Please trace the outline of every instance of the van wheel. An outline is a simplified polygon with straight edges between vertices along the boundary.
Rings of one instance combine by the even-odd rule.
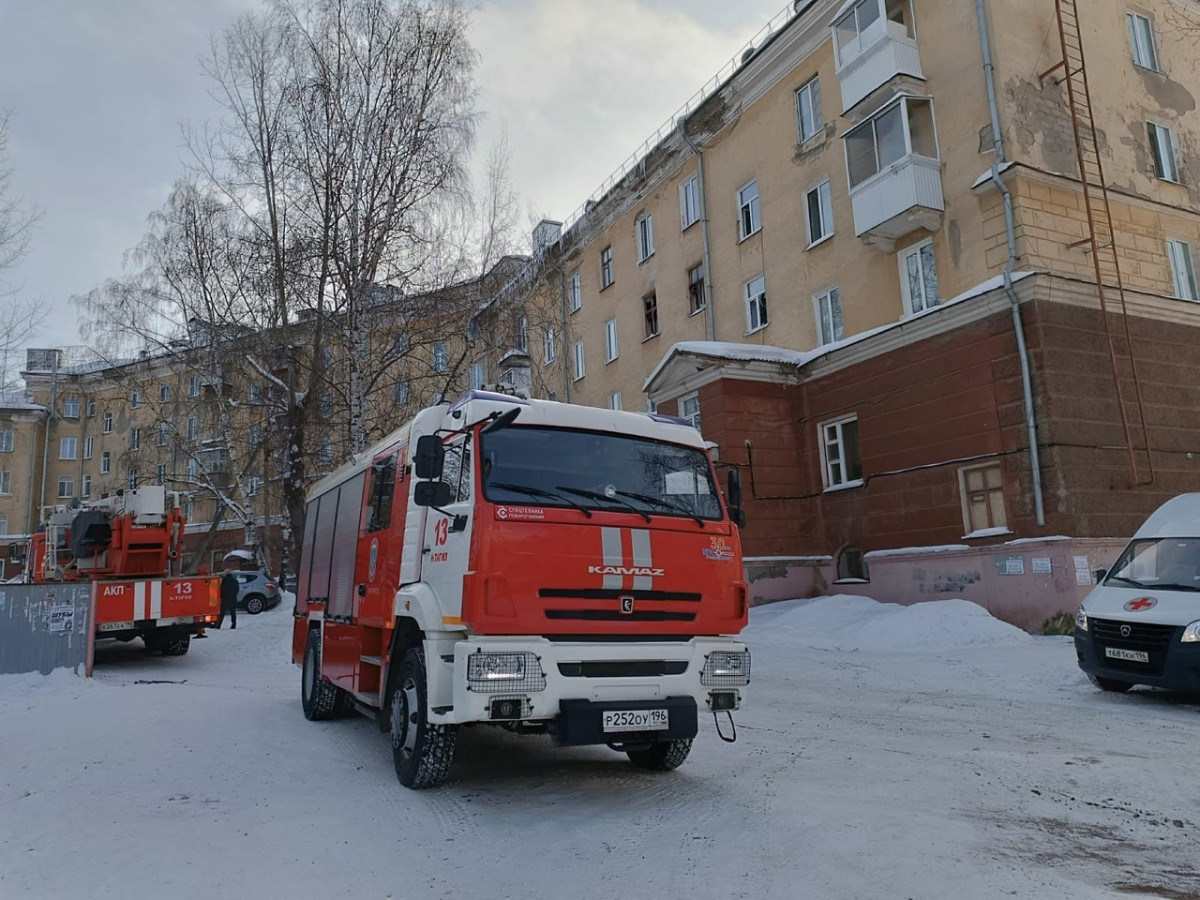
[[[247,613],[251,615],[257,615],[264,611],[265,607],[265,598],[261,595],[256,594],[248,597],[245,602],[245,608]]]
[[[678,768],[688,757],[692,744],[692,739],[678,739],[652,743],[647,749],[626,751],[629,758],[633,764],[639,767],[651,770],[668,771]]]
[[[408,650],[403,659],[399,679],[389,699],[394,764],[399,780],[404,786],[415,789],[439,787],[446,779],[456,750],[457,726],[431,724],[427,717],[427,681],[424,648],[417,647]]]
[[[1128,692],[1134,685],[1131,683],[1088,674],[1088,678],[1094,685],[1103,691],[1107,692],[1124,693]]]
[[[311,721],[321,721],[332,718],[337,701],[337,687],[321,678],[321,638],[320,631],[316,629],[309,629],[302,670],[302,705],[305,717]]]

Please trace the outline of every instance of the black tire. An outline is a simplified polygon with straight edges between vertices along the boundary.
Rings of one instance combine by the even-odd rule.
[[[172,637],[165,640],[161,643],[161,650],[164,656],[183,656],[189,652],[191,635],[183,634],[185,635]]]
[[[163,643],[160,635],[154,632],[150,632],[142,635],[143,642],[147,651],[152,653],[161,652],[163,648]]]
[[[626,751],[628,757],[633,764],[643,769],[662,771],[669,771],[678,768],[688,757],[692,744],[692,739],[678,739],[654,743],[647,749]]]
[[[245,611],[251,615],[257,615],[263,612],[266,608],[266,598],[262,595],[254,594],[247,597],[245,601]]]
[[[323,721],[333,717],[337,703],[338,689],[331,683],[321,678],[321,635],[319,629],[309,629],[302,669],[302,705],[305,717],[311,721]]]
[[[430,724],[427,717],[427,683],[425,658],[423,647],[409,649],[403,659],[399,676],[389,698],[394,765],[401,784],[412,789],[437,788],[445,782],[455,754],[458,726]]]
[[[1095,686],[1105,692],[1124,693],[1128,692],[1134,685],[1131,683],[1088,674],[1088,678]]]

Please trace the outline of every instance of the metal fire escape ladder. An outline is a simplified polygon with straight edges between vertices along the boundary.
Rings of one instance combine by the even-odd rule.
[[[1076,149],[1087,222],[1087,236],[1070,246],[1085,248],[1092,262],[1130,468],[1136,485],[1153,483],[1154,474],[1140,386],[1130,333],[1118,252],[1092,107],[1076,0],[1055,0],[1062,60],[1038,76],[1042,83],[1056,72],[1062,73],[1057,83],[1065,84]],[[1108,310],[1108,291],[1115,292],[1129,355],[1135,404],[1146,455],[1146,478],[1142,478],[1135,449],[1129,413],[1126,406]]]

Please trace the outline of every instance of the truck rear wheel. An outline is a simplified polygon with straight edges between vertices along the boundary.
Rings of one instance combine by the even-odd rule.
[[[165,639],[160,645],[163,655],[170,656],[182,656],[187,654],[190,647],[190,635],[186,634]]]
[[[650,744],[648,749],[626,751],[627,755],[633,764],[639,767],[651,770],[668,771],[676,769],[688,758],[692,744],[692,739],[677,739]]]
[[[321,635],[319,629],[309,629],[302,669],[302,705],[305,717],[311,721],[327,720],[333,716],[337,700],[338,689],[331,683],[323,680],[321,676]]]
[[[457,726],[432,724],[428,721],[426,664],[423,647],[408,649],[402,661],[400,676],[389,700],[391,719],[391,734],[395,767],[399,780],[404,786],[415,789],[439,787],[446,779],[456,750]]]

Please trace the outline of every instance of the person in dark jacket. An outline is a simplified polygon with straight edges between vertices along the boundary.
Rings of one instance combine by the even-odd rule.
[[[236,608],[240,585],[231,568],[226,568],[220,583],[220,598],[221,604],[220,615],[214,628],[221,629],[226,614],[230,615],[231,625],[231,630],[236,629]]]

